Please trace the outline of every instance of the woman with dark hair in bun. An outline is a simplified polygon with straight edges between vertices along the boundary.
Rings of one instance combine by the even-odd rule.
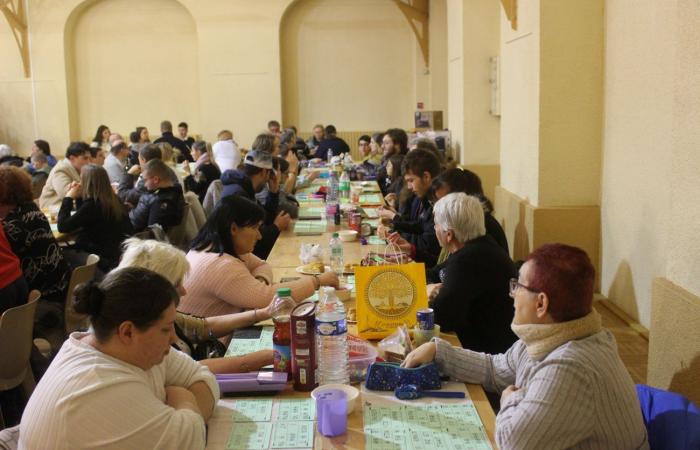
[[[184,354],[169,348],[176,339],[174,325],[178,295],[172,283],[154,272],[141,268],[126,268],[110,272],[100,284],[93,282],[78,286],[73,303],[76,311],[89,315],[92,327],[88,333],[72,333],[37,386],[25,409],[20,426],[20,448],[45,449],[71,448],[136,449],[170,449],[174,448],[203,449],[205,445],[205,425],[219,396],[218,386],[211,372]]]

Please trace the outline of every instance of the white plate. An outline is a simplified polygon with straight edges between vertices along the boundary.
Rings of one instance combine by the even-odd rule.
[[[303,266],[299,266],[294,270],[298,273],[308,275],[320,275],[320,273],[308,271],[305,270],[305,265],[301,265]],[[331,271],[331,267],[327,265],[325,267],[324,265],[326,273]]]

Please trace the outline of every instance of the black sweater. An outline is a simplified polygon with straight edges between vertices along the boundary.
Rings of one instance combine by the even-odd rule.
[[[514,313],[513,301],[509,295],[509,279],[517,276],[517,272],[507,253],[490,236],[486,235],[467,242],[463,248],[449,256],[443,264],[437,266],[428,272],[428,281],[444,283],[437,296],[430,304],[435,313],[435,323],[440,324],[442,331],[455,331],[463,347],[471,350],[493,354],[504,353],[517,339],[510,327]]]
[[[67,196],[62,202],[58,217],[58,230],[63,233],[78,231],[75,243],[76,248],[85,252],[97,254],[100,258],[99,266],[102,271],[109,271],[118,264],[121,251],[120,247],[125,238],[133,233],[133,229],[131,223],[126,213],[118,220],[105,216],[102,210],[100,203],[92,199],[84,200],[80,198],[75,201],[76,211],[72,216],[73,199]]]
[[[28,202],[19,205],[7,214],[2,223],[8,241],[20,261],[22,271],[30,290],[36,289],[42,292],[41,299],[65,304],[65,297],[70,277],[70,271],[67,263],[63,257],[63,253],[54,236],[47,218],[34,202]]]

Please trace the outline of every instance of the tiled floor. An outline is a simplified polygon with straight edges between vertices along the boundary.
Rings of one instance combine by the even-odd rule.
[[[594,306],[602,317],[603,321],[603,326],[612,331],[616,339],[620,356],[628,370],[635,383],[646,383],[647,369],[648,345],[648,341],[634,326],[629,323],[629,318],[622,318],[614,311],[614,307],[610,307],[608,301],[595,301]]]

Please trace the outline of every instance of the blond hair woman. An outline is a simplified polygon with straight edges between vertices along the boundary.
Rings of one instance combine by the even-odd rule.
[[[153,240],[143,240],[132,238],[125,242],[125,248],[119,268],[138,267],[149,269],[168,279],[176,289],[180,297],[186,294],[183,284],[184,277],[189,272],[190,266],[184,252],[168,244]],[[176,316],[176,328],[179,339],[175,346],[185,353],[192,354],[194,346],[209,338],[219,338],[229,336],[236,329],[252,325],[258,321],[270,318],[270,306],[245,312],[203,318],[179,312]],[[235,373],[253,371],[273,363],[272,349],[254,352],[243,356],[204,359],[199,362],[207,366],[213,373]]]

